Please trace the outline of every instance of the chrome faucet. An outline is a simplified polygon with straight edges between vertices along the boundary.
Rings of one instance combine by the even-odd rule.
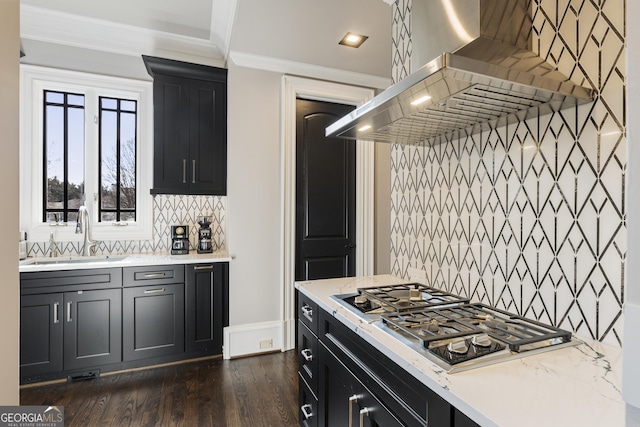
[[[91,249],[96,246],[97,243],[91,240],[90,235],[90,223],[89,214],[87,209],[84,205],[79,207],[75,234],[84,234],[84,240],[82,250],[82,256],[91,256]]]
[[[49,246],[49,257],[57,257],[59,253],[57,245],[54,239],[54,233],[50,231]]]

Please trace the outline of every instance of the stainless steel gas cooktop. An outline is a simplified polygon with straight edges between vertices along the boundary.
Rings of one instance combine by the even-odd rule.
[[[449,373],[457,372],[578,344],[570,332],[479,303],[470,303],[468,299],[417,283],[411,283],[358,289],[358,293],[335,295],[331,298],[370,323],[393,336],[403,344],[412,348]]]

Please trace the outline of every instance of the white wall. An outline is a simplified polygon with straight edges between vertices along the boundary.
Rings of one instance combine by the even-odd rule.
[[[230,61],[228,79],[228,186],[227,233],[228,251],[236,257],[230,264],[230,327],[281,320],[282,315],[280,273],[282,266],[280,251],[282,240],[280,213],[281,196],[280,191],[280,104],[281,74],[239,67]]]
[[[7,244],[0,246],[0,269],[3,279],[0,285],[0,300],[3,306],[0,315],[2,343],[0,352],[0,405],[17,405],[19,401],[19,288],[17,246],[19,189],[16,182],[18,176],[19,128],[19,6],[19,0],[0,0],[0,84],[0,144],[2,151],[0,158],[0,190],[5,208],[0,211],[0,221],[7,231]]]

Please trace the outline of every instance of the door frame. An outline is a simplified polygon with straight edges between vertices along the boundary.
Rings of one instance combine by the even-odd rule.
[[[283,319],[282,351],[295,348],[295,278],[296,164],[296,98],[301,98],[359,106],[374,97],[374,90],[342,84],[284,75],[282,79],[281,106],[281,153],[282,213],[281,217],[283,234],[281,245],[281,311]],[[356,145],[356,276],[364,276],[374,274],[374,173],[375,147],[373,142],[357,140]]]

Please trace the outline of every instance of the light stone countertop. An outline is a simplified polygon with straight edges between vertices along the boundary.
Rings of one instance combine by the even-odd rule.
[[[26,272],[53,271],[99,268],[145,266],[179,264],[207,263],[220,262],[229,262],[234,258],[225,251],[218,251],[208,254],[197,254],[194,250],[188,254],[184,255],[173,255],[167,253],[132,254],[114,255],[98,255],[89,257],[75,256],[46,257],[30,258],[20,261],[19,272]]]
[[[388,275],[332,279],[297,282],[296,289],[314,300],[317,304],[370,343],[427,386],[483,427],[570,427],[574,426],[587,427],[623,427],[625,408],[621,393],[622,349],[595,341],[580,339],[582,343],[573,347],[564,348],[453,374],[448,374],[437,366],[377,327],[362,320],[355,314],[328,297],[335,294],[354,293],[357,288],[409,282],[400,278]]]

